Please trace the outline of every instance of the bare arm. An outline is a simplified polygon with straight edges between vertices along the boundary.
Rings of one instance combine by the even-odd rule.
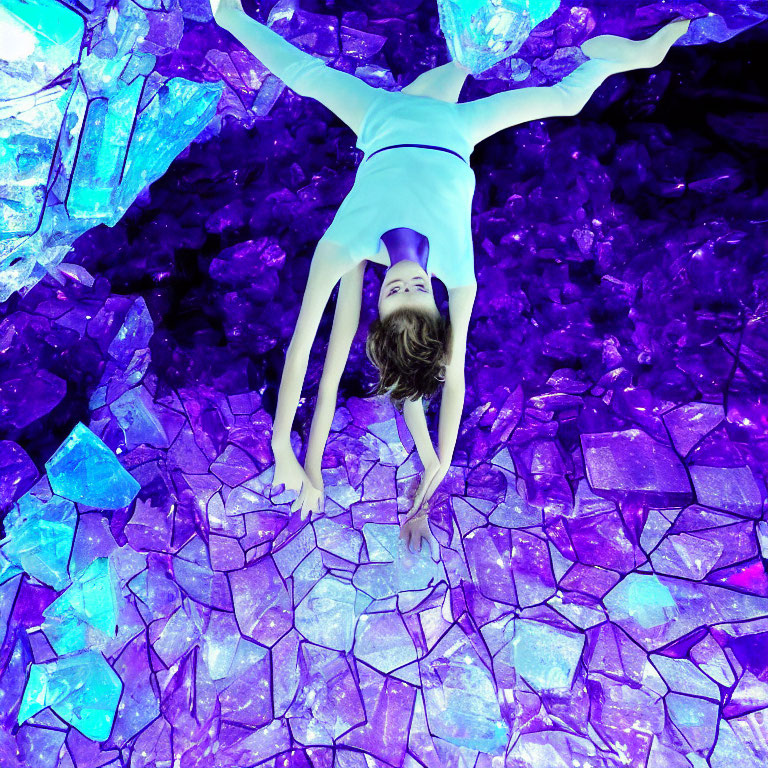
[[[269,27],[248,16],[242,9],[239,0],[223,0],[214,13],[217,23],[232,34],[269,70],[299,95],[316,99],[348,125],[355,133],[359,133],[365,114],[379,90],[351,74],[326,65],[325,61],[299,48]]]
[[[422,398],[415,401],[405,400],[403,404],[403,415],[407,426],[416,446],[417,451],[425,471],[440,463],[429,433]]]
[[[363,285],[366,262],[363,260],[344,275],[341,279],[336,305],[333,324],[318,393],[316,408],[313,416],[304,466],[306,472],[313,484],[318,488],[322,487],[322,477],[321,473],[322,459],[336,408],[339,382],[347,361],[351,347],[359,325]]]
[[[451,321],[451,335],[449,343],[449,358],[447,363],[439,417],[437,462],[431,457],[434,453],[428,433],[421,404],[417,404],[422,413],[414,412],[412,418],[413,428],[406,415],[406,421],[416,442],[425,470],[421,485],[417,491],[408,519],[425,514],[428,510],[427,503],[450,468],[457,439],[465,397],[465,376],[464,372],[468,327],[476,294],[476,284],[449,290],[449,309]],[[419,448],[419,439],[423,446]]]
[[[299,82],[305,71],[326,66],[324,62],[295,46],[268,26],[248,16],[242,8],[240,0],[223,0],[214,11],[214,17],[218,25],[229,32],[260,61],[263,65],[300,95],[312,95],[304,93]]]
[[[307,369],[310,351],[318,329],[320,320],[333,288],[340,278],[346,266],[341,247],[332,243],[321,241],[316,248],[311,264],[308,280],[293,336],[288,348],[278,396],[278,402],[273,426],[272,445],[274,453],[291,451],[290,433]]]
[[[441,402],[438,439],[438,454],[441,465],[450,466],[456,441],[464,402],[465,388],[465,362],[468,328],[476,295],[477,286],[475,284],[449,290],[449,310],[451,322],[451,337],[449,347],[449,359],[447,364]]]

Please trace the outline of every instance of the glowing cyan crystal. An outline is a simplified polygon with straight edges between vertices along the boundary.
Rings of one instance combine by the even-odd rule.
[[[84,424],[78,423],[59,448],[45,464],[51,486],[55,493],[73,501],[104,509],[119,509],[128,505],[138,494],[140,485],[122,466],[113,452]]]
[[[0,60],[0,302],[5,300],[15,291],[35,284],[48,273],[63,282],[58,266],[78,236],[101,222],[113,227],[143,189],[165,172],[173,159],[195,139],[214,116],[223,85],[219,83],[198,83],[179,78],[165,80],[154,71],[156,56],[132,48],[151,31],[145,12],[128,2],[112,8],[110,24],[93,25],[87,50],[81,48],[85,24],[80,16],[62,3],[48,0],[33,3],[7,0],[0,9],[0,40],[4,40]]]
[[[100,639],[99,633],[114,638],[117,633],[117,577],[110,565],[109,559],[101,557],[95,560],[81,573],[73,579],[72,585],[42,612],[47,620],[43,625],[43,631],[54,649],[60,655],[97,647]]]
[[[77,518],[74,503],[60,496],[54,496],[47,503],[27,492],[12,508],[5,519],[6,537],[0,544],[4,556],[12,563],[33,577],[57,590],[63,589],[69,581],[68,564],[72,546]]]
[[[54,0],[40,0],[30,3],[19,0],[5,0],[0,7],[0,37],[3,41],[0,59],[0,238],[33,233],[39,224],[61,123],[72,93],[66,71],[77,62],[85,27],[84,21],[77,13]]]
[[[517,52],[535,27],[554,13],[560,5],[560,0],[438,0],[439,20],[452,58],[469,68],[474,74],[478,74]]]
[[[633,620],[645,629],[662,627],[674,621],[679,613],[679,609],[669,589],[654,575],[632,573],[605,596],[604,603],[613,621],[627,618]]]
[[[20,725],[46,707],[51,707],[55,713],[85,736],[95,741],[107,740],[111,731],[122,689],[123,683],[99,651],[88,651],[57,659],[51,663],[31,665],[17,720]]]

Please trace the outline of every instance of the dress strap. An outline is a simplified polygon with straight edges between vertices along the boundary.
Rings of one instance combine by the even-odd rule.
[[[379,152],[393,148],[404,147],[412,147],[425,148],[447,152],[456,156],[466,163],[468,161],[458,153],[452,150],[445,148],[431,145],[413,144],[398,144],[381,148],[368,155],[365,159],[366,161]]]

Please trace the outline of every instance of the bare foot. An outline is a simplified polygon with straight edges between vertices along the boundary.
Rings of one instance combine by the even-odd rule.
[[[690,19],[678,19],[667,24],[648,39],[637,41],[613,35],[601,35],[586,41],[581,46],[582,52],[591,59],[600,59],[610,61],[622,66],[624,71],[654,67],[661,63],[672,45],[688,31]]]

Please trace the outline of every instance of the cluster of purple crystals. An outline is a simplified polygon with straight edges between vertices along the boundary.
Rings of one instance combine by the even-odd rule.
[[[709,20],[708,44],[674,49],[660,68],[611,77],[578,117],[544,121],[507,131],[476,148],[474,222],[478,299],[469,333],[466,406],[453,466],[433,501],[431,524],[440,545],[440,561],[406,553],[398,541],[397,514],[408,509],[421,469],[403,420],[383,398],[364,398],[375,376],[362,350],[382,271],[368,268],[363,321],[347,368],[324,462],[326,515],[306,524],[288,513],[293,495],[270,496],[270,430],[284,351],[294,327],[313,249],[355,176],[354,136],[321,105],[278,88],[231,40],[208,24],[204,4],[185,0],[152,35],[176,34],[178,47],[156,52],[161,75],[226,82],[217,134],[191,146],[113,228],[97,227],[78,239],[72,259],[96,277],[92,285],[47,279],[0,305],[0,506],[7,534],[0,545],[0,766],[194,768],[414,766],[500,768],[689,768],[762,767],[768,759],[768,528],[765,514],[768,408],[766,117],[764,25],[732,36],[759,20],[760,3],[597,3],[562,8],[519,52],[530,64],[557,63],[556,50],[603,31],[642,38],[650,27],[682,12]],[[306,5],[290,27],[309,50],[391,88],[446,58],[433,6],[414,1],[350,11]],[[73,606],[70,619],[121,682],[120,700],[96,702],[115,718],[107,738],[89,739],[64,707],[46,707],[18,723],[32,668],[81,658],[51,619],[56,604],[95,562],[115,592],[116,632],[84,621],[88,605]],[[56,462],[80,421],[90,427],[139,486],[129,504],[94,498],[88,454],[68,482]],[[322,323],[292,439],[299,455],[306,443],[331,314]],[[509,87],[502,64],[483,79],[468,80],[463,101]],[[33,497],[50,510],[44,525],[24,527],[24,510]],[[126,481],[114,467],[98,477],[109,490]],[[560,76],[533,65],[530,85]],[[435,434],[438,402],[427,415]]]

